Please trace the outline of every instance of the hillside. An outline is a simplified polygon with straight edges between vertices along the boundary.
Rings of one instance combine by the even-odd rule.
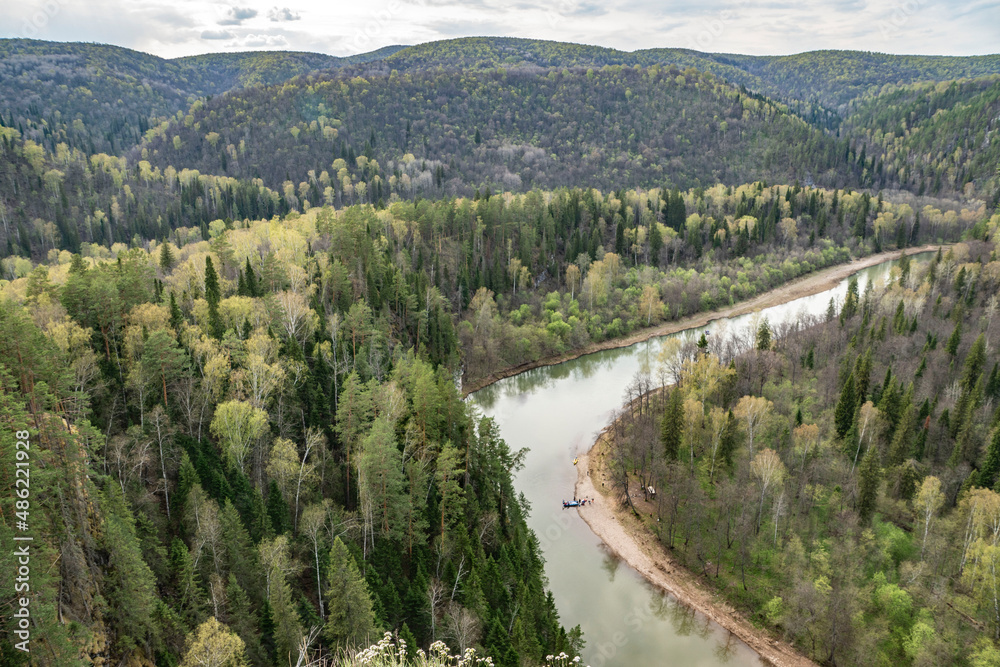
[[[19,39],[0,39],[0,114],[7,124],[19,128],[29,137],[52,148],[61,140],[90,152],[119,153],[136,143],[155,120],[185,110],[192,100],[247,86],[277,84],[304,73],[341,68],[364,73],[415,72],[442,68],[465,71],[532,68],[674,65],[711,73],[728,82],[787,103],[812,122],[830,127],[836,111],[852,100],[888,85],[975,77],[1000,73],[999,56],[952,57],[936,56],[904,56],[844,51],[818,51],[786,56],[752,56],[708,53],[676,48],[656,48],[628,52],[604,47],[529,39],[480,37],[438,41],[412,46],[391,46],[345,58],[305,52],[253,52],[204,55],[168,60],[120,47],[97,44],[78,44]],[[79,117],[84,127],[72,123]]]
[[[6,125],[19,128],[24,135],[53,150],[60,141],[85,151],[118,154],[139,142],[143,134],[159,119],[187,109],[193,100],[246,86],[279,83],[300,74],[365,60],[365,54],[346,59],[314,53],[278,52],[251,52],[228,54],[212,54],[169,60],[129,49],[109,45],[49,42],[23,39],[0,39],[0,116]],[[379,58],[394,51],[394,46],[370,55]]]
[[[864,94],[876,91],[885,85],[948,80],[1000,74],[1000,55],[970,57],[898,55],[838,50],[813,51],[787,56],[756,56],[705,52],[675,48],[652,48],[630,52],[590,45],[500,37],[478,37],[439,41],[407,47],[385,59],[387,65],[399,71],[442,67],[464,70],[527,67],[601,67],[606,65],[649,66],[654,64],[690,67],[709,72],[732,83],[786,102],[814,102],[834,110]]]
[[[844,121],[843,133],[851,138],[854,146],[866,148],[868,155],[877,158],[875,179],[884,187],[901,187],[920,193],[964,192],[989,198],[995,204],[1000,193],[996,169],[1000,156],[1000,78],[990,77],[981,79],[887,87],[878,94],[861,97]]]
[[[676,185],[683,188],[754,180],[815,182],[830,186],[859,185],[846,144],[824,135],[769,101],[747,95],[698,71],[655,67],[643,69],[612,67],[593,70],[434,71],[349,78],[330,74],[291,82],[279,87],[246,89],[198,105],[189,118],[158,129],[140,151],[155,166],[182,165],[207,173],[262,179],[266,186],[313,201],[329,187],[330,202],[377,201],[399,196],[469,195],[484,187],[515,191],[585,183],[597,187]]]

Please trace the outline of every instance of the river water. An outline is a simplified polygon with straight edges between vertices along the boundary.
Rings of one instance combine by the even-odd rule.
[[[572,463],[575,456],[585,453],[608,422],[613,411],[624,403],[625,388],[642,367],[654,371],[663,336],[627,347],[590,354],[558,365],[534,369],[502,380],[469,396],[485,415],[493,417],[511,449],[529,448],[524,469],[515,477],[515,486],[530,502],[529,527],[538,535],[546,562],[546,574],[564,627],[582,626],[586,643],[582,659],[593,667],[694,667],[724,665],[745,666],[765,664],[753,650],[726,630],[646,582],[637,572],[611,554],[574,510],[562,510],[561,501],[572,499],[577,470]],[[833,289],[759,311],[773,326],[803,314],[825,314],[831,296],[840,303],[846,294],[848,278]],[[705,328],[716,334],[747,328],[752,314],[719,320],[669,336],[699,337]],[[885,280],[894,262],[888,261],[856,273],[862,294],[867,282]],[[916,261],[929,261],[932,253],[910,256]]]

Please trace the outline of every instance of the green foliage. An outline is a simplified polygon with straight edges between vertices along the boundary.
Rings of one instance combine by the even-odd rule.
[[[683,394],[678,388],[670,390],[665,411],[661,420],[660,441],[666,456],[667,460],[678,460],[680,448],[684,433],[684,417]]]
[[[835,409],[835,427],[838,438],[844,438],[847,434],[854,422],[854,418],[857,405],[857,399],[855,391],[855,383],[853,371],[847,378],[841,390]]]
[[[366,644],[377,634],[378,630],[370,596],[367,586],[347,548],[338,536],[334,541],[331,549],[328,573],[329,584],[326,592],[328,615],[324,631],[324,635],[334,647],[356,647]]]

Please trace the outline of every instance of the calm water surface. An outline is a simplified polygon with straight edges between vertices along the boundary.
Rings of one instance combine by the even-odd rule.
[[[500,381],[471,395],[470,400],[496,421],[504,438],[513,449],[529,447],[524,469],[515,478],[516,488],[526,496],[532,509],[527,523],[540,538],[550,587],[564,626],[581,625],[587,643],[582,658],[593,667],[685,666],[694,667],[723,665],[744,666],[764,664],[757,654],[729,632],[647,583],[637,572],[611,554],[574,510],[562,510],[561,500],[572,499],[576,475],[573,458],[586,452],[624,399],[625,389],[639,369],[655,370],[657,354],[665,336],[624,348],[594,353],[558,365],[535,369]],[[824,314],[831,296],[841,302],[847,290],[847,278],[835,288],[760,311],[773,325],[792,320],[801,313]],[[716,321],[671,335],[698,337],[705,328],[717,334],[747,328],[751,314]],[[862,293],[867,282],[885,280],[894,262],[890,261],[856,273]],[[932,253],[910,256],[917,261],[929,261]]]

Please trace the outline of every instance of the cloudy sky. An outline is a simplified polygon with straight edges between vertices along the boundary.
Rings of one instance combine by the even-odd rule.
[[[169,57],[211,52],[257,49],[286,49],[350,55],[393,44],[410,44],[470,35],[514,36],[595,44],[627,50],[667,46],[718,52],[785,54],[817,49],[840,48],[899,53],[967,55],[1000,52],[1000,0],[760,0],[539,0],[324,0],[320,2],[273,2],[201,0],[0,0],[0,37],[30,37],[49,40],[111,43]]]

